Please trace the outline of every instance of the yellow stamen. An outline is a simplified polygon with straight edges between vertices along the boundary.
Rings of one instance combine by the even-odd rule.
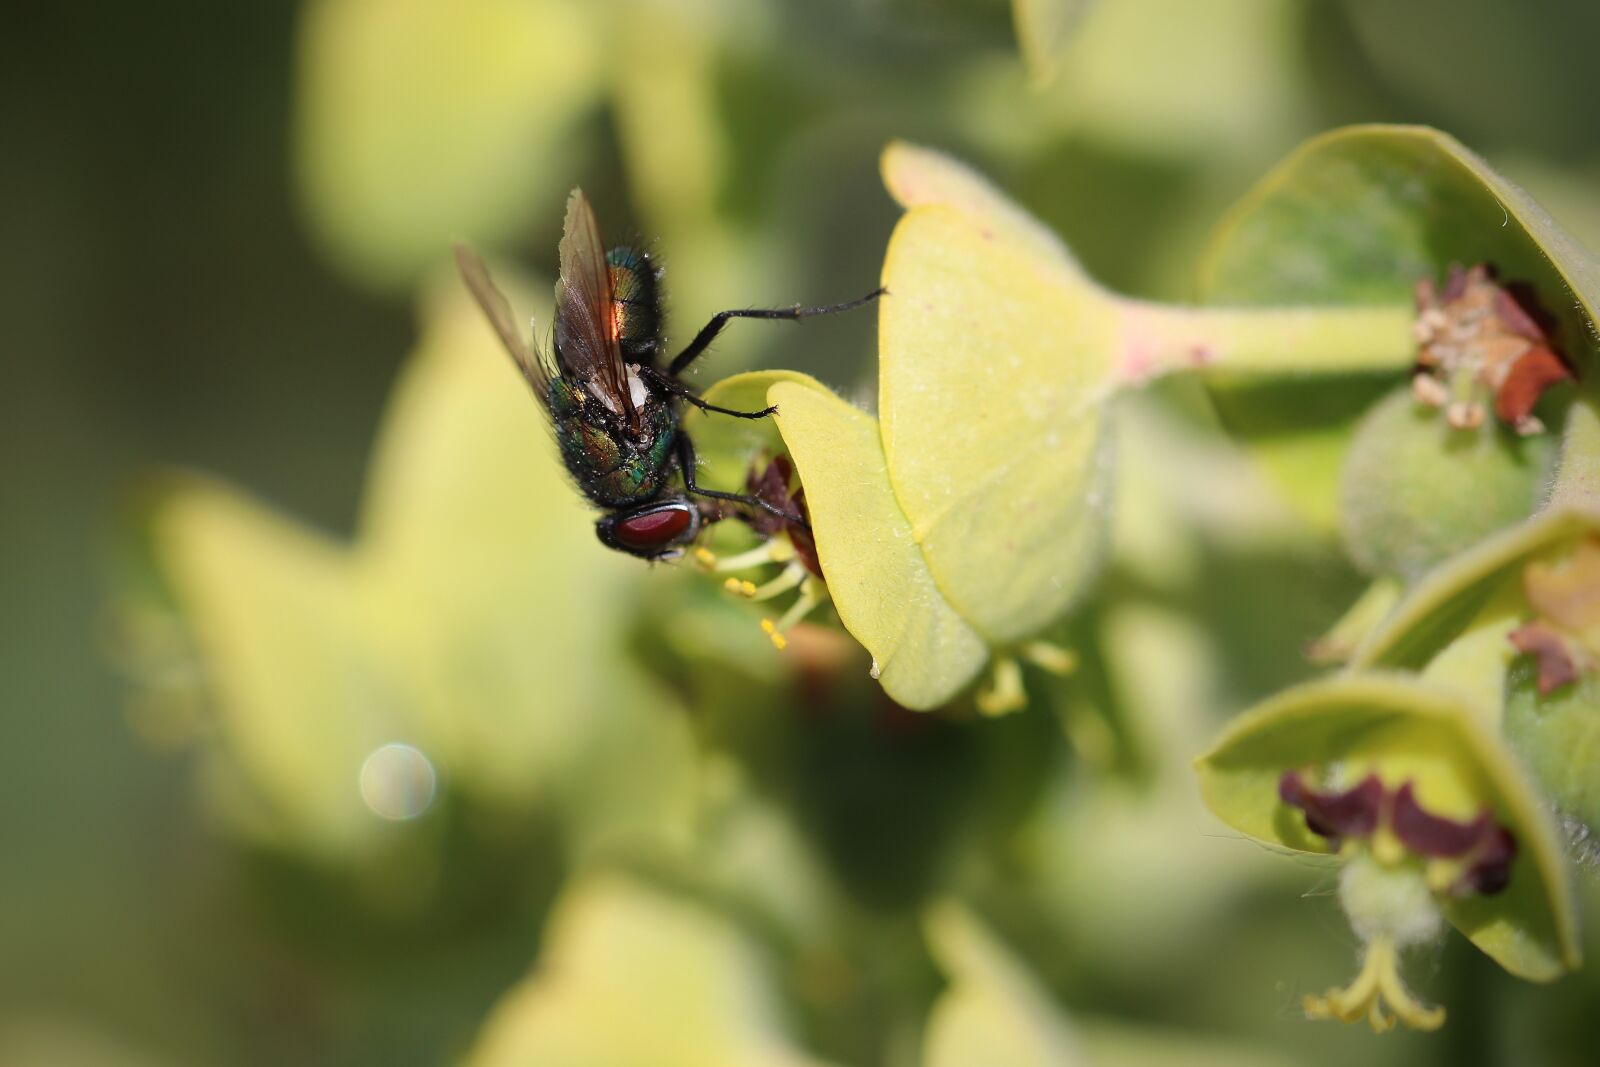
[[[777,625],[780,630],[787,630],[799,622],[827,598],[827,588],[825,584],[806,573],[801,566],[800,595],[779,620]]]
[[[756,600],[763,601],[780,595],[800,585],[808,575],[805,567],[797,562],[792,562],[775,578],[758,587],[749,582],[750,590],[747,595]]]
[[[750,550],[733,556],[718,559],[714,569],[718,572],[726,572],[742,570],[765,565],[772,562],[771,542],[766,542]]]
[[[775,563],[786,563],[794,558],[794,549],[786,537],[775,537],[752,549],[737,555],[718,560],[715,564],[714,570],[718,572],[727,572],[743,570]]]
[[[989,687],[979,690],[975,696],[975,702],[979,711],[986,716],[995,717],[1020,710],[1027,705],[1026,694],[1022,684],[1021,668],[1015,659],[1008,656],[1000,656],[995,662],[991,683]]]
[[[1424,1005],[1412,996],[1399,975],[1397,950],[1391,938],[1379,937],[1368,943],[1361,970],[1354,981],[1344,989],[1334,988],[1321,996],[1307,995],[1301,1004],[1309,1019],[1336,1019],[1349,1023],[1365,1017],[1375,1032],[1383,1032],[1393,1027],[1396,1018],[1415,1030],[1437,1030],[1445,1021],[1446,1013],[1443,1007]],[[1393,1018],[1384,1012],[1385,1005],[1393,1014]]]
[[[825,584],[807,573],[800,564],[794,563],[786,574],[768,585],[776,585],[781,581],[785,582],[785,588],[791,588],[798,583],[801,595],[776,622],[768,618],[761,619],[761,627],[779,650],[785,649],[788,643],[782,632],[793,627],[827,598],[827,588]],[[789,580],[790,570],[798,573]],[[775,590],[773,595],[783,590]]]
[[[694,560],[701,565],[709,569],[714,569],[718,561],[717,556],[707,548],[703,546],[697,546],[692,553]]]
[[[763,631],[769,638],[777,650],[782,651],[787,647],[787,640],[779,630],[777,626],[771,619],[763,618],[760,623]]]
[[[1033,640],[1023,645],[1020,650],[1021,655],[1031,663],[1049,673],[1063,677],[1073,674],[1078,666],[1078,658],[1075,652],[1043,640]]]
[[[725,579],[724,586],[725,590],[734,595],[748,598],[753,596],[756,590],[754,583],[733,577]]]

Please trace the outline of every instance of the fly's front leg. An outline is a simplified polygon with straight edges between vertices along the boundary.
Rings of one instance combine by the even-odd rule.
[[[640,375],[653,385],[665,392],[681,398],[704,412],[713,412],[745,419],[760,419],[776,413],[778,407],[772,406],[756,411],[741,411],[710,404],[690,388],[669,375],[649,366],[640,366],[639,371]]]
[[[887,289],[880,288],[857,299],[838,304],[812,307],[795,306],[781,309],[735,309],[718,312],[696,335],[684,350],[677,355],[668,367],[667,374],[676,377],[707,349],[712,341],[732,318],[748,318],[795,321],[814,316],[838,313],[862,306],[885,294]]]

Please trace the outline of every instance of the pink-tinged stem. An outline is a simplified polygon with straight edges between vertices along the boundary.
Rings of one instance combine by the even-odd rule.
[[[1411,327],[1416,313],[1410,305],[1350,307],[1250,308],[1194,308],[1118,299],[1122,320],[1122,338],[1112,376],[1119,385],[1133,385],[1167,373],[1183,370],[1206,370],[1220,373],[1292,375],[1402,371],[1414,363],[1416,348]]]

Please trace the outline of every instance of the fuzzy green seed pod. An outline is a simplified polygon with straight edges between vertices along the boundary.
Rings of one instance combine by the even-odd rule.
[[[1416,402],[1410,390],[1402,386],[1379,401],[1367,414],[1355,434],[1342,471],[1340,490],[1341,525],[1348,552],[1358,565],[1374,575],[1393,575],[1409,583],[1446,557],[1467,548],[1489,534],[1523,519],[1535,509],[1546,483],[1551,451],[1548,436],[1518,437],[1488,420],[1473,428],[1454,429],[1438,411]]]

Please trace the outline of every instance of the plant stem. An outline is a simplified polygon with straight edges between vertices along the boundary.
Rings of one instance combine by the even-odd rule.
[[[1132,385],[1163,374],[1185,369],[1207,369],[1224,373],[1300,376],[1314,374],[1401,371],[1413,364],[1417,348],[1411,331],[1415,313],[1411,305],[1277,308],[1199,308],[1117,299],[1122,319],[1121,343],[1113,373],[1118,384]]]

